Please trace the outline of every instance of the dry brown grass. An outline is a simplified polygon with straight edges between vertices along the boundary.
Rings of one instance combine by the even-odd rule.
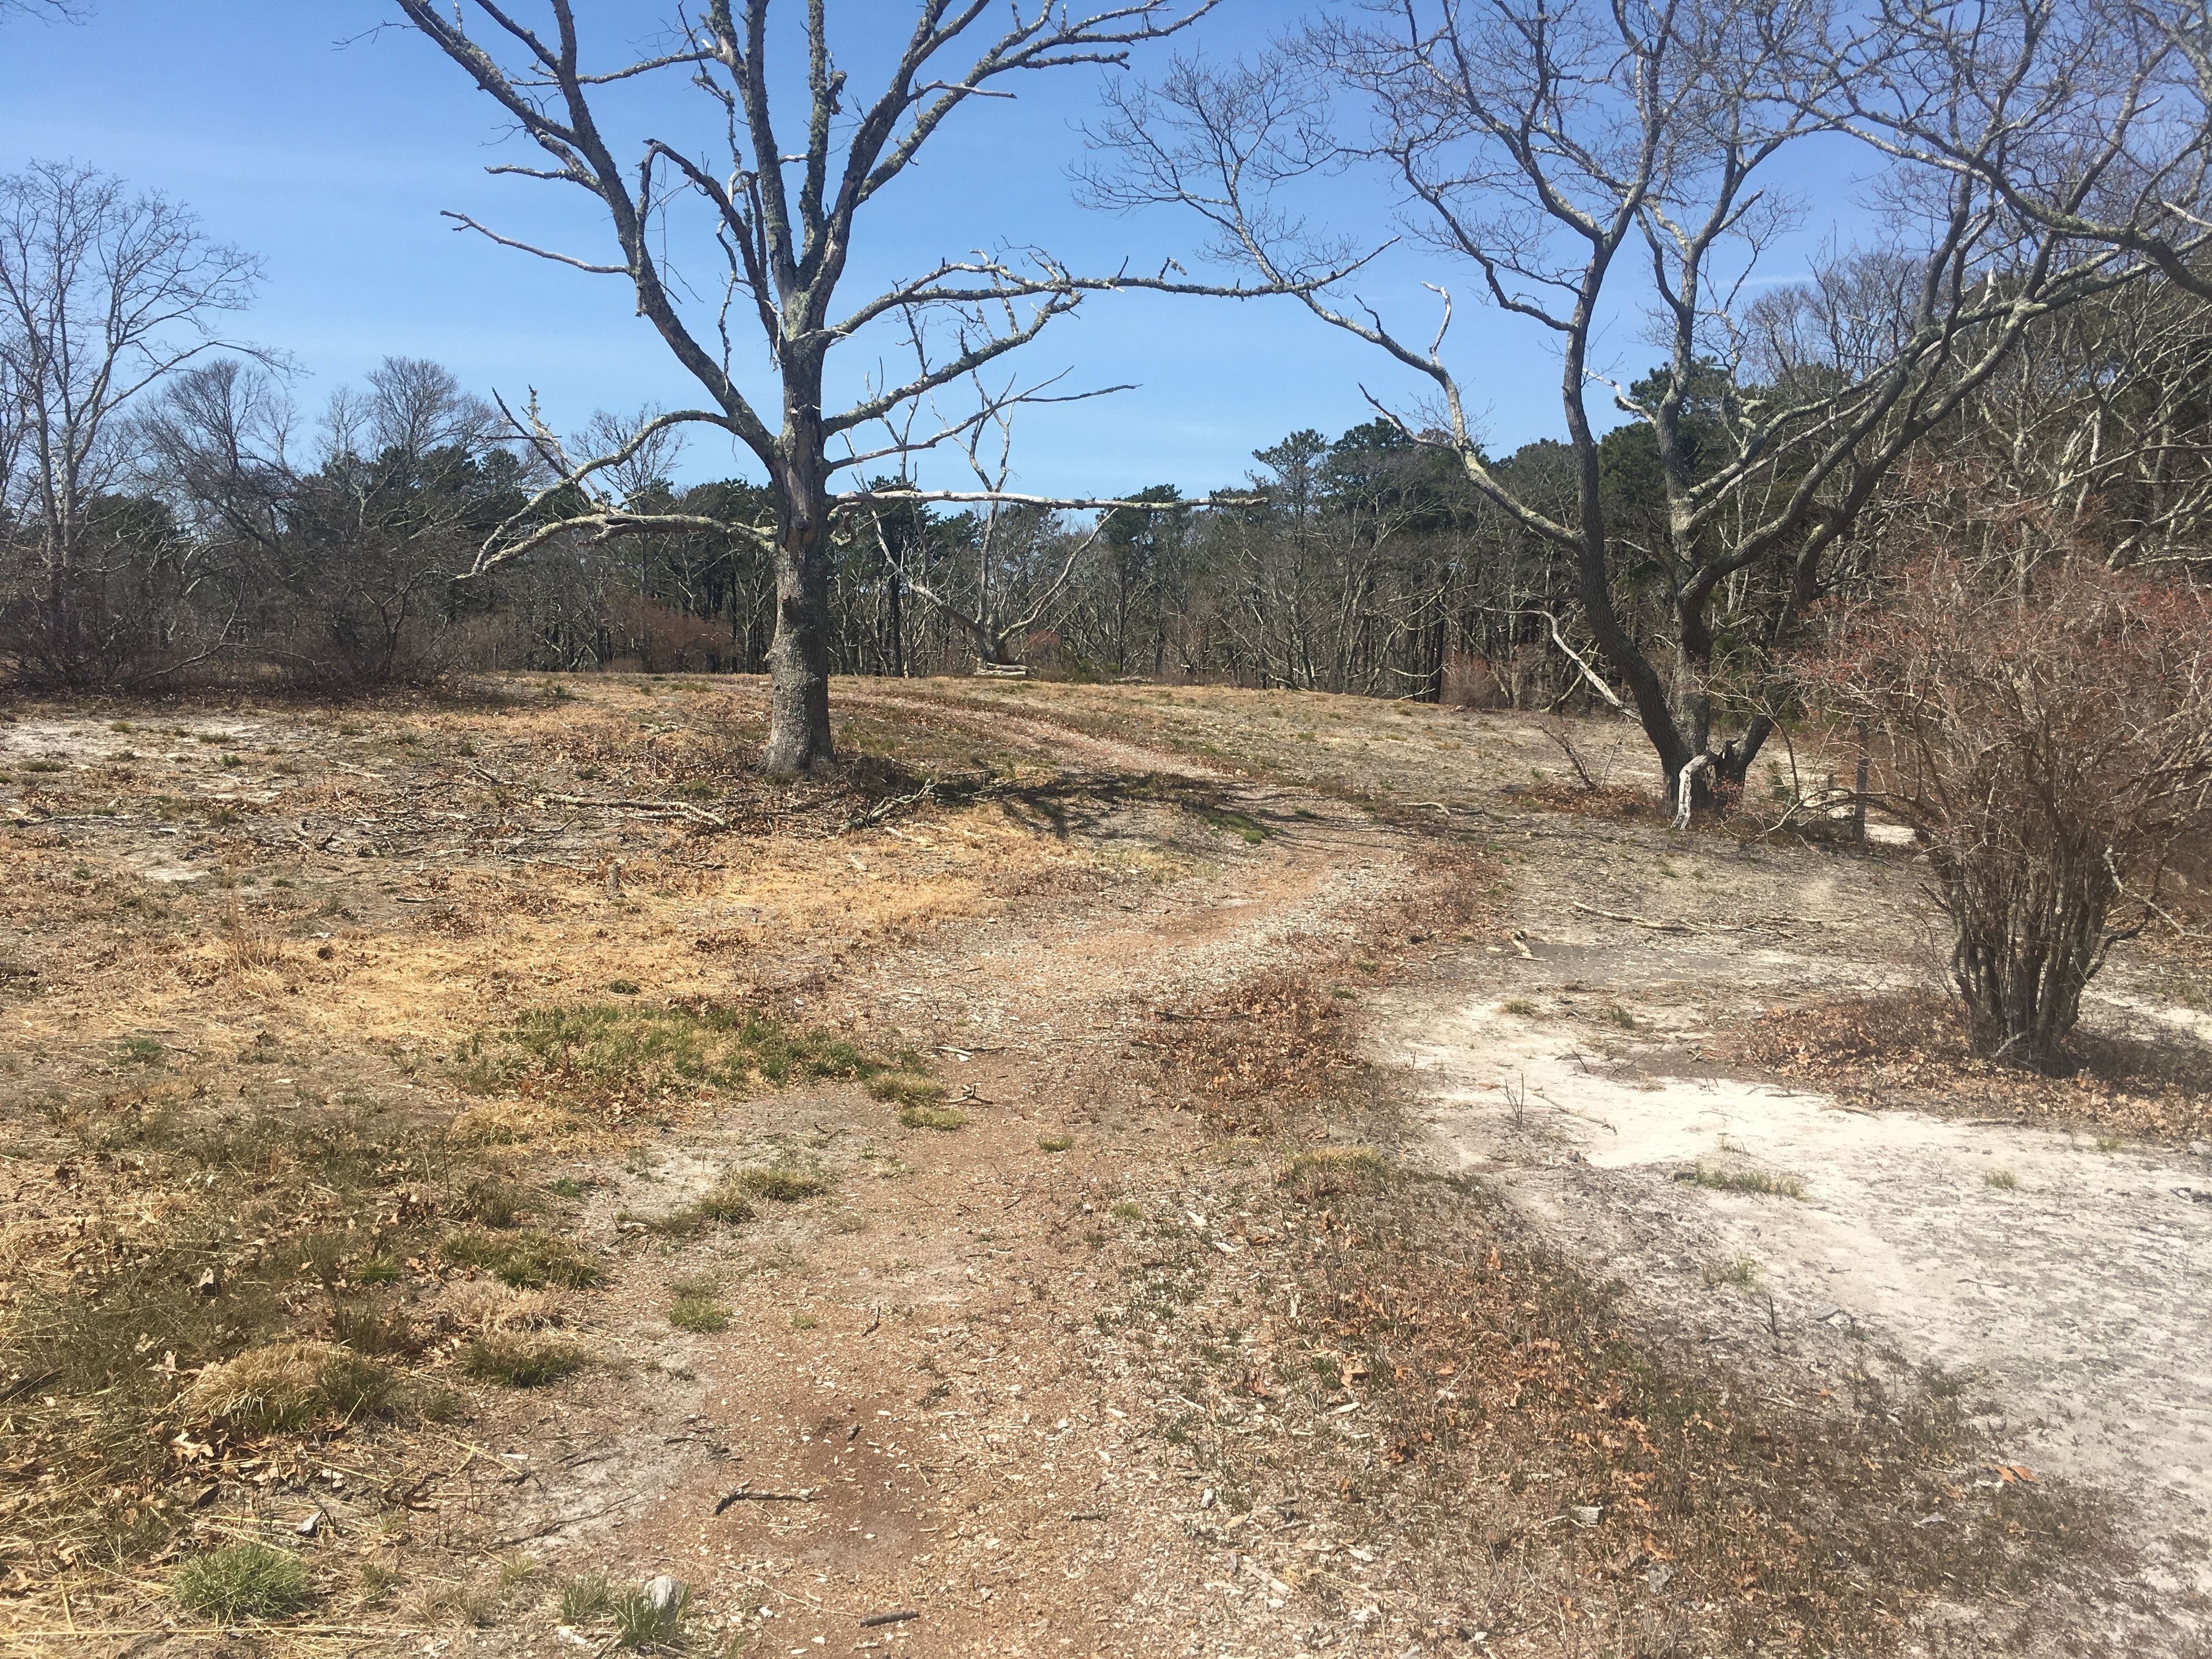
[[[844,1032],[814,1033],[738,1007],[789,999],[944,917],[975,914],[1010,877],[1087,869],[1096,855],[988,799],[944,808],[901,836],[847,826],[918,788],[924,768],[1007,779],[1017,769],[970,732],[936,724],[862,723],[849,765],[805,787],[763,781],[749,766],[758,726],[744,688],[608,680],[545,692],[530,681],[477,702],[402,698],[328,711],[301,702],[182,707],[131,730],[61,706],[36,711],[87,763],[0,784],[16,824],[0,847],[0,877],[19,897],[0,997],[9,1030],[0,1074],[0,1583],[55,1585],[84,1563],[161,1560],[209,1524],[193,1501],[210,1486],[284,1476],[343,1431],[349,1468],[404,1484],[419,1437],[402,1406],[438,1408],[464,1345],[484,1380],[550,1386],[574,1366],[553,1285],[589,1301],[601,1262],[564,1237],[578,1206],[544,1191],[544,1162],[615,1152],[634,1117],[652,1124],[698,1109],[701,1083],[726,1099],[800,1078],[862,1076],[883,1068]],[[97,763],[126,741],[140,757],[120,769]]]
[[[195,751],[139,781],[139,820],[30,828],[0,846],[36,978],[0,975],[0,1002],[19,1042],[0,1077],[0,1580],[43,1612],[67,1589],[77,1608],[220,1538],[234,1497],[301,1492],[342,1462],[357,1501],[394,1527],[364,1606],[435,1547],[406,1494],[519,1422],[508,1386],[605,1392],[656,1387],[603,1340],[626,1273],[680,1249],[737,1255],[834,1203],[776,1212],[740,1185],[718,1195],[757,1230],[682,1242],[680,1226],[571,1237],[623,1152],[659,1127],[769,1085],[757,1043],[704,1048],[708,1091],[657,1042],[701,1010],[749,1010],[801,1036],[846,972],[1019,893],[1052,904],[1097,890],[1118,857],[1089,826],[1171,821],[1226,857],[1259,856],[1283,824],[1220,787],[1069,778],[995,750],[996,702],[959,715],[864,696],[840,738],[868,761],[818,787],[761,784],[743,769],[756,707],[725,687],[607,680],[494,704],[228,710],[267,725],[299,769],[272,798],[211,810]],[[1113,1213],[1159,1341],[1129,1340],[1129,1366],[1212,1402],[1265,1403],[1312,1434],[1279,1442],[1192,1427],[1244,1548],[1278,1503],[1333,1516],[1351,1538],[1385,1527],[1436,1540],[1423,1605],[1443,1613],[1491,1589],[1530,1622],[1626,1630],[1644,1574],[1669,1566],[1696,1589],[1692,1633],[1718,1636],[1755,1614],[1819,1634],[1885,1616],[1921,1592],[1867,1505],[1917,1498],[1949,1450],[1857,1486],[1828,1481],[1812,1430],[1628,1341],[1607,1300],[1522,1246],[1482,1200],[1390,1167],[1396,1108],[1358,1061],[1354,1018],[1370,988],[1422,969],[1408,946],[1487,924],[1496,872],[1446,838],[1413,901],[1305,951],[1308,971],[1205,997],[1148,1030],[1170,1092],[1234,1135],[1200,1158],[1250,1211],[1233,1261],[1161,1216]],[[1004,1105],[983,1103],[967,1133],[908,1136],[915,1159],[1005,1158]],[[327,1367],[388,1376],[399,1413],[381,1421],[314,1403]],[[1261,1263],[1283,1289],[1265,1334],[1245,1315],[1195,1317]],[[830,1077],[859,1079],[910,1040],[857,1017]],[[888,1107],[956,1111],[905,1058],[874,1075]],[[881,828],[845,829],[929,771],[965,781]],[[689,1292],[684,1328],[711,1334],[725,1304],[689,1281],[651,1299],[655,1326]],[[158,886],[129,873],[158,856],[234,878]],[[1592,1529],[1557,1520],[1565,1473],[1607,1509]],[[2055,1525],[2023,1503],[2013,1540],[2026,1572]],[[1425,836],[1465,823],[1340,792]],[[415,1582],[392,1599],[455,1618],[461,1590]],[[40,781],[56,813],[88,810],[87,785]],[[556,805],[556,793],[666,804],[642,812]],[[273,941],[266,960],[241,961],[229,915]],[[1126,736],[1125,699],[1101,699],[1095,729]],[[1200,712],[1262,710],[1257,694],[1221,693]],[[1458,727],[1425,716],[1397,722],[1440,744]],[[332,1542],[331,1559],[376,1547],[367,1532]],[[1081,1099],[1145,1078],[1084,1078]],[[1749,1586],[1753,1551],[1780,1565]]]
[[[393,1364],[406,1363],[413,1341],[386,1291],[459,1194],[434,1131],[354,1109],[251,1116],[222,1108],[211,1091],[170,1079],[54,1113],[53,1130],[71,1150],[10,1194],[0,1346],[0,1426],[9,1437],[0,1474],[0,1549],[22,1571],[159,1554],[197,1523],[189,1498],[210,1477],[258,1458],[261,1442],[356,1429],[363,1461],[381,1457],[371,1424],[404,1402]]]
[[[1655,793],[1648,787],[1617,785],[1588,787],[1571,781],[1533,783],[1516,787],[1511,793],[1517,803],[1547,811],[1625,822],[1663,822],[1666,817]]]
[[[2096,1504],[2073,1490],[1999,1468],[1948,1378],[1867,1359],[1846,1397],[1777,1398],[1778,1385],[1644,1334],[1609,1291],[1567,1265],[1477,1187],[1396,1167],[1365,1147],[1303,1146],[1290,1133],[1274,1182],[1239,1191],[1237,1229],[1272,1309],[1255,1335],[1235,1275],[1219,1278],[1205,1242],[1158,1227],[1140,1243],[1147,1259],[1121,1353],[1198,1410],[1168,1426],[1222,1496],[1225,1521],[1294,1519],[1319,1537],[1388,1540],[1398,1567],[1393,1610],[1437,1638],[1550,1626],[1574,1651],[1660,1654],[1740,1651],[1905,1653],[1931,1598],[2014,1602],[2052,1578],[2090,1582],[2119,1570],[2110,1529]],[[1285,1557],[1273,1571],[1342,1615],[1359,1617],[1373,1595],[1335,1565]],[[1266,1526],[1220,1533],[1237,1547],[1259,1548]],[[1277,1131],[1310,1119],[1279,1102],[1269,1121]],[[1232,1109],[1246,1115],[1267,1108],[1249,1095]]]
[[[194,1379],[183,1401],[188,1412],[210,1419],[222,1419],[252,1432],[270,1432],[349,1422],[382,1413],[392,1401],[392,1378],[383,1364],[331,1343],[313,1340],[270,1343],[246,1350],[230,1359],[208,1366]]]
[[[232,969],[241,971],[276,969],[286,960],[284,941],[258,917],[248,915],[234,889],[227,893],[222,916],[222,931]]]

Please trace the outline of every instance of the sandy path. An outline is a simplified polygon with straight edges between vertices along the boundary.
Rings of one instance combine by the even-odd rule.
[[[1455,1006],[1407,1012],[1386,1040],[1434,1102],[1427,1123],[1433,1154],[1448,1167],[1481,1172],[1574,1255],[1632,1286],[1635,1304],[1664,1323],[1833,1385],[1881,1349],[1956,1378],[2002,1459],[2100,1487],[2119,1499],[2151,1558],[2154,1581],[2212,1595],[2212,1160],[2184,1152],[2101,1149],[2087,1138],[1996,1124],[1840,1109],[1823,1096],[1726,1079],[1665,1076],[1663,1058],[1634,1068],[1607,1064],[1591,1033],[1502,1006],[1528,999],[1487,996]],[[1699,1167],[1798,1183],[1802,1196],[1714,1189],[1689,1178]]]

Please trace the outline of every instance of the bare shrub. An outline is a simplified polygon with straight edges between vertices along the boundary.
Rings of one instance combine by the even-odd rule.
[[[733,653],[728,626],[706,618],[687,615],[640,593],[618,591],[608,593],[602,601],[603,622],[614,659],[633,659],[638,669],[649,672],[684,672],[712,670]]]
[[[2114,943],[2135,934],[2155,914],[2160,874],[2176,848],[2212,820],[2212,607],[2201,593],[2076,562],[2053,562],[2029,581],[1988,582],[1941,558],[1909,570],[1882,605],[1844,619],[1836,650],[1806,675],[1809,699],[1826,713],[1872,721],[1887,749],[1874,793],[1917,831],[1929,849],[1937,896],[1952,921],[1951,979],[1965,1004],[1972,1048],[2047,1071],[2058,1066],[2084,990]]]

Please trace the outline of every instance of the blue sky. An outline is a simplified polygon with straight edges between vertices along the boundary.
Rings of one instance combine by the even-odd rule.
[[[473,388],[519,398],[535,386],[556,426],[576,428],[594,410],[698,401],[615,278],[587,276],[453,232],[438,215],[447,208],[595,258],[610,258],[608,238],[581,192],[483,175],[486,163],[535,155],[501,139],[491,105],[423,40],[380,24],[397,14],[378,0],[88,0],[88,21],[76,27],[16,21],[0,33],[0,167],[41,156],[88,161],[191,204],[216,234],[264,256],[268,278],[245,331],[297,364],[295,395],[307,410],[390,353],[440,359]],[[1236,302],[1103,295],[1020,354],[1028,375],[1068,371],[1068,387],[1136,382],[1115,398],[1024,416],[1015,451],[1018,487],[1056,493],[1115,492],[1164,481],[1194,491],[1239,480],[1254,450],[1304,426],[1334,434],[1370,416],[1360,386],[1401,405],[1421,395],[1422,382],[1283,301]],[[1098,70],[1073,70],[1026,77],[1017,102],[974,103],[863,224],[848,295],[861,298],[867,279],[1012,240],[1041,244],[1079,270],[1189,256],[1198,228],[1167,213],[1118,217],[1080,208],[1067,169],[1082,156],[1081,125],[1097,118]],[[1528,327],[1463,301],[1454,335],[1455,362],[1498,448],[1559,432],[1555,360]],[[1387,257],[1359,291],[1425,340],[1434,255]],[[1233,0],[1195,43],[1212,57],[1234,57],[1297,15],[1282,0]],[[1387,229],[1391,200],[1375,181],[1352,176],[1327,186],[1321,205],[1330,219],[1371,234]],[[666,13],[659,0],[585,0],[582,11],[609,44],[650,37]],[[697,97],[671,83],[656,107],[623,109],[672,137],[697,122]],[[910,0],[842,0],[848,26],[904,33]],[[696,442],[681,471],[696,478],[749,471],[721,446]],[[1626,319],[1607,337],[1613,365],[1632,374],[1652,357]],[[854,33],[854,83],[866,85],[866,33]]]

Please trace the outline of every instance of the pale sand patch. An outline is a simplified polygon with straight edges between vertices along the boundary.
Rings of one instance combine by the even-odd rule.
[[[1646,1076],[1597,1060],[1562,1024],[1519,1016],[1485,1000],[1395,1036],[1433,1101],[1432,1149],[1446,1166],[1480,1172],[1567,1249],[1694,1328],[1716,1308],[1715,1268],[1747,1261],[1783,1335],[1814,1349],[1856,1328],[1869,1343],[1967,1377],[1967,1399],[1995,1404],[1990,1426],[2002,1449],[2031,1467],[2101,1486],[2138,1511],[2146,1540],[2212,1528],[2212,1397],[2206,1389],[2212,1321],[2212,1161],[2185,1152],[2102,1150],[2084,1136],[1914,1115],[1841,1109],[1826,1097],[1731,1079]],[[1700,1164],[1799,1181],[1802,1197],[1743,1195],[1676,1179]],[[2212,1591],[2212,1565],[2200,1547],[2166,1564],[2175,1577]],[[1592,1202],[1591,1182],[1613,1186],[1619,1202]]]

